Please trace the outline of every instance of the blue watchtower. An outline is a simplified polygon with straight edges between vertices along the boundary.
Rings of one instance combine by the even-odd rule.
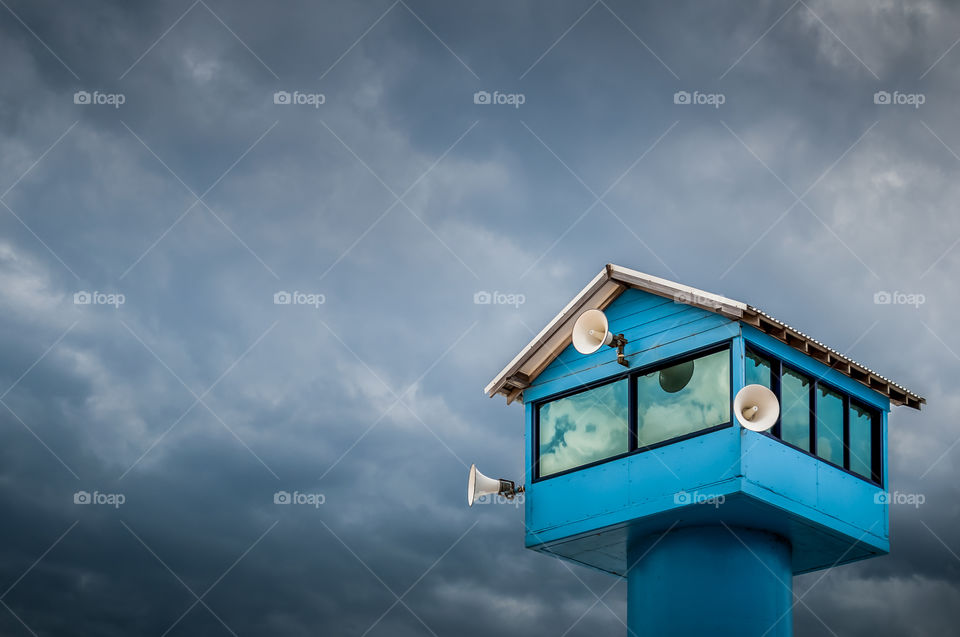
[[[918,409],[926,400],[750,305],[614,265],[607,265],[488,385],[485,393],[524,403],[526,416],[525,547],[628,579],[628,628],[635,635],[789,636],[792,632],[792,576],[889,553],[887,416],[892,404]],[[758,433],[740,425],[731,408],[734,397],[747,384],[768,387],[779,401],[779,416],[770,430]],[[609,322],[609,332],[621,336],[622,356],[606,346],[584,356],[570,344],[574,323],[586,310],[601,309]]]

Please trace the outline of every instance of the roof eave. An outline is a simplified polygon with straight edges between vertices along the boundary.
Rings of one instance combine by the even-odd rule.
[[[926,399],[824,344],[778,320],[755,307],[749,306],[740,321],[758,329],[784,343],[888,397],[892,404],[899,406],[904,405],[918,410],[926,403]]]
[[[529,382],[529,374],[525,374],[520,371],[528,362],[532,353],[550,343],[551,339],[562,341],[561,351],[568,344],[571,337],[567,334],[557,338],[565,324],[574,322],[583,309],[602,309],[624,287],[619,284],[610,285],[609,265],[594,277],[507,365],[485,388],[484,392],[491,397],[501,392],[508,397],[510,403],[518,394],[511,395],[518,387],[521,391]],[[594,298],[600,293],[599,302]],[[507,387],[510,380],[514,381]]]

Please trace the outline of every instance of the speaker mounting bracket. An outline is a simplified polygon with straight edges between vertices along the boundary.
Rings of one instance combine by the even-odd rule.
[[[613,339],[609,346],[617,348],[617,362],[625,367],[629,367],[629,363],[624,354],[624,347],[628,342],[623,334],[617,334]]]
[[[525,492],[525,487],[521,484],[518,488],[513,481],[502,479],[500,479],[500,489],[498,495],[502,496],[511,501],[516,495]]]

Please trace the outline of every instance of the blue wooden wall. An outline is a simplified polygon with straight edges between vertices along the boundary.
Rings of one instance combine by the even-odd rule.
[[[739,334],[739,324],[715,313],[638,290],[628,288],[605,310],[612,333],[622,333],[629,340],[624,352],[630,359],[631,368],[639,368],[693,349],[730,339]],[[535,380],[532,386],[524,390],[524,400],[529,403],[555,393],[622,373],[625,369],[616,362],[616,350],[604,347],[593,354],[584,356],[569,345]]]
[[[793,543],[793,570],[798,573],[885,553],[889,550],[887,505],[875,501],[880,488],[789,447],[764,434],[748,431],[734,423],[731,427],[532,483],[534,456],[532,446],[535,402],[561,392],[622,374],[627,370],[616,362],[616,350],[604,347],[592,355],[582,355],[569,345],[523,393],[526,406],[526,546],[606,571],[624,574],[628,544],[635,536],[663,531],[677,520],[686,525],[722,523],[770,530],[786,537]],[[744,342],[760,348],[882,410],[885,467],[887,398],[815,360],[758,331],[709,311],[629,288],[605,310],[613,333],[623,333],[629,341],[625,351],[633,371],[697,349],[729,341],[733,352],[732,395],[742,387]],[[684,503],[683,493],[699,499],[712,496],[723,499],[723,505]]]

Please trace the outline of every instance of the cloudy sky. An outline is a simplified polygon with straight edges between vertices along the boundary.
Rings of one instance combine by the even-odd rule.
[[[471,461],[492,475],[520,476],[523,454],[522,408],[483,396],[482,386],[608,261],[750,302],[927,397],[923,413],[897,408],[891,416],[891,487],[924,503],[892,506],[892,555],[795,579],[797,632],[807,636],[947,633],[960,617],[960,446],[955,281],[960,265],[959,7],[939,2],[628,3],[623,1],[351,2],[172,0],[156,3],[2,0],[0,4],[0,432],[0,633],[11,635],[434,635],[625,634],[625,584],[523,549],[523,513],[511,506],[464,507],[464,482]],[[302,505],[274,505],[277,491],[298,492]],[[475,304],[474,294],[497,291],[501,303]],[[74,504],[81,490],[100,503]]]

